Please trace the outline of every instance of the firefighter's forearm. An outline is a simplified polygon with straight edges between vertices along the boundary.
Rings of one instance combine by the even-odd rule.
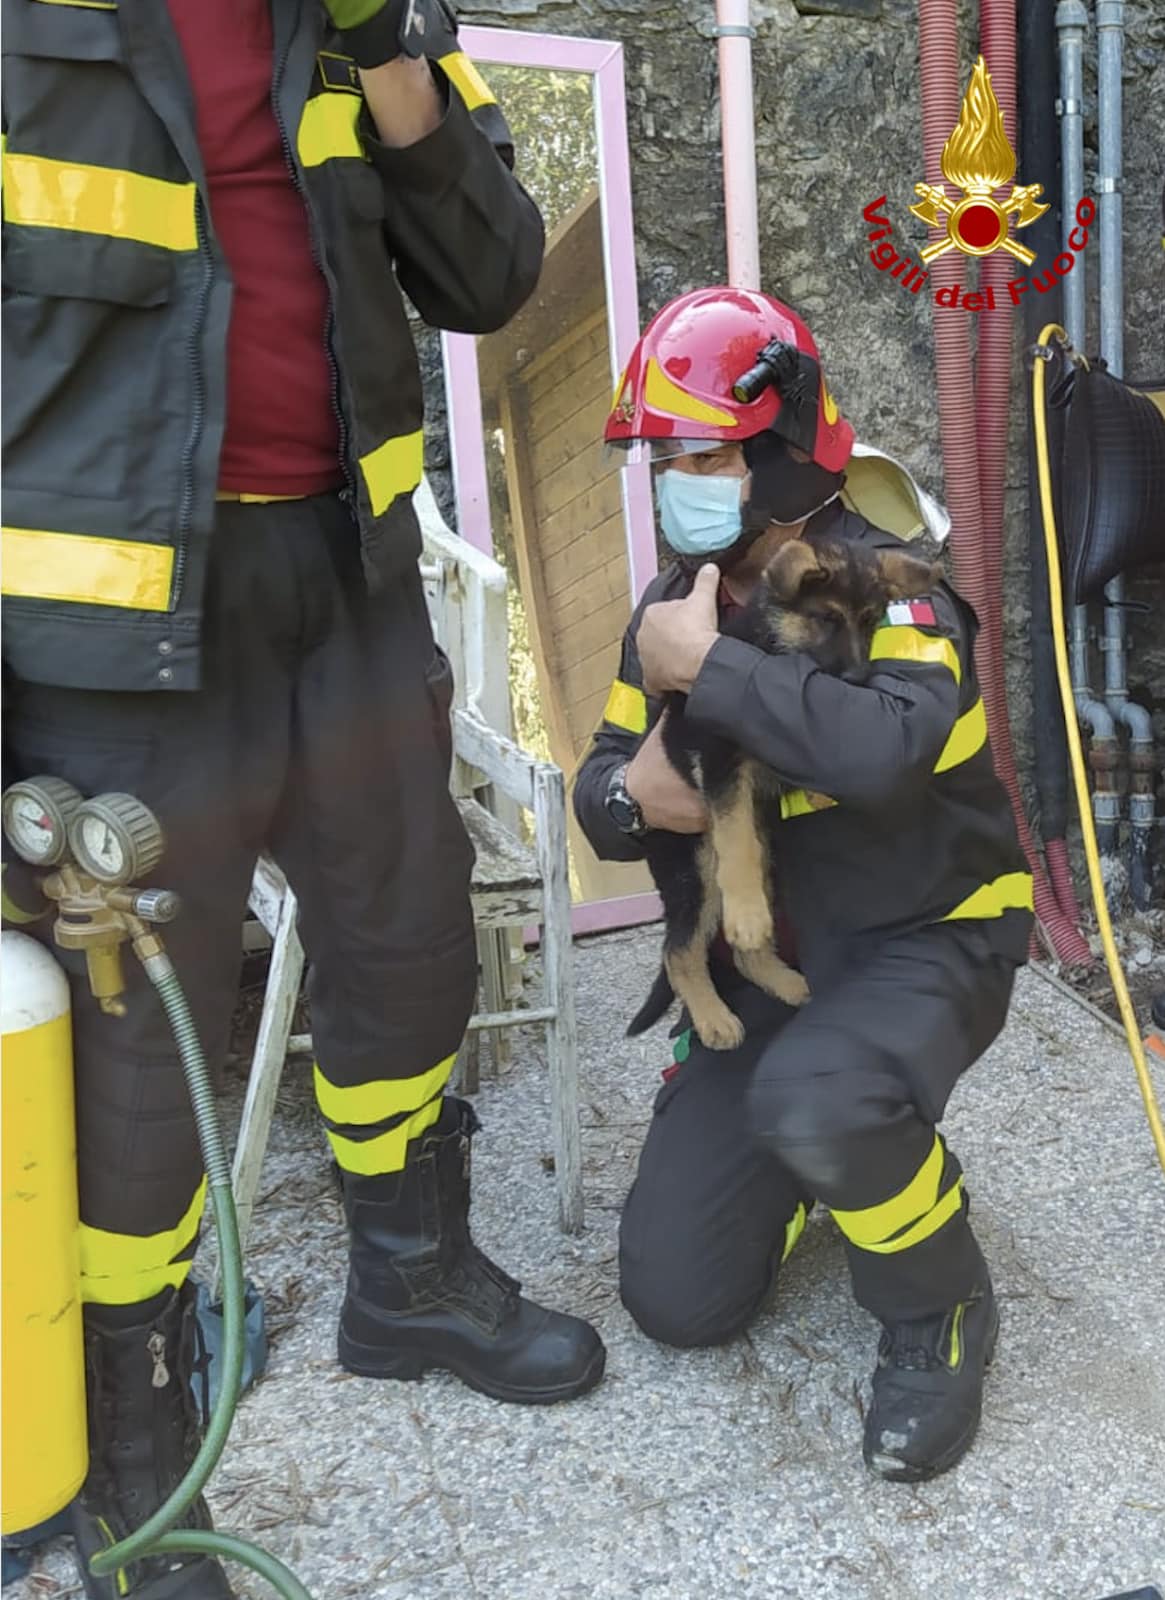
[[[796,654],[773,656],[739,640],[722,637],[708,654],[687,703],[686,715],[741,746],[790,785],[820,791],[844,803],[878,807],[928,779],[957,718],[957,690],[942,668],[906,680],[877,673],[860,686],[820,671],[807,656]]]
[[[503,326],[525,302],[539,278],[545,237],[540,214],[485,134],[475,125],[460,95],[442,82],[448,101],[444,117],[428,135],[403,148],[372,140],[366,141],[370,159],[384,181],[386,233],[395,259],[400,284],[427,323],[451,331],[482,334]]]
[[[384,65],[360,69],[360,77],[365,99],[382,143],[389,148],[404,149],[415,144],[438,128],[446,113],[446,97],[443,88],[439,86],[426,59],[400,56]]]

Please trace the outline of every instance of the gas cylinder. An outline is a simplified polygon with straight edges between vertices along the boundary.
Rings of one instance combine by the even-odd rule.
[[[88,1467],[69,981],[49,951],[25,934],[5,929],[0,937],[0,1020],[2,1024],[2,1327],[2,1438],[0,1442],[0,1529],[5,1535],[28,1529],[54,1516],[73,1498],[83,1481]]]

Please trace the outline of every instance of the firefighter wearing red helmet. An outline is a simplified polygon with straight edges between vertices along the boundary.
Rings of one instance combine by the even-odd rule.
[[[795,1012],[746,981],[721,945],[714,981],[746,1028],[741,1045],[714,1051],[699,1042],[684,1016],[620,1226],[620,1282],[623,1301],[646,1334],[679,1347],[721,1343],[744,1328],[770,1289],[815,1203],[831,1212],[845,1239],[855,1298],[882,1323],[862,1453],[884,1478],[918,1482],[951,1468],[972,1444],[999,1319],[988,1268],[970,1227],[961,1165],[937,1129],[954,1085],[1001,1031],[1032,929],[1032,886],[1005,794],[994,773],[972,653],[977,622],[969,606],[943,582],[927,598],[889,607],[862,682],[828,675],[802,654],[769,655],[719,630],[727,610],[746,603],[772,554],[791,538],[853,541],[875,551],[901,550],[900,541],[848,508],[841,497],[855,436],[830,396],[811,331],[786,305],[761,294],[721,288],[686,294],[656,315],[630,359],[605,431],[609,443],[652,458],[661,530],[678,557],[647,586],[625,636],[618,679],[573,791],[577,818],[601,858],[637,859],[649,830],[703,831],[703,801],[664,758],[657,724],[665,691],[686,693],[686,716],[775,771],[784,783],[777,855],[778,949],[806,974],[811,1000]]]

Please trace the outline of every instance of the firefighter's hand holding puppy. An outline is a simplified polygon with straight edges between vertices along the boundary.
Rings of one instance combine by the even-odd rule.
[[[699,572],[691,592],[682,600],[658,602],[646,608],[641,619],[637,642],[646,693],[654,696],[669,690],[690,692],[706,656],[719,637],[717,606],[720,571],[714,564],[706,564]]]

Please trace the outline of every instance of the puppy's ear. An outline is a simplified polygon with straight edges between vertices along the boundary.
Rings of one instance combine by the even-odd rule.
[[[878,565],[888,600],[916,598],[930,593],[944,578],[942,563],[929,563],[904,551],[890,550],[878,552]]]
[[[809,544],[799,537],[787,541],[772,558],[765,570],[765,578],[773,598],[779,605],[790,607],[797,604],[805,587],[826,581],[828,574],[819,564],[817,556]]]

